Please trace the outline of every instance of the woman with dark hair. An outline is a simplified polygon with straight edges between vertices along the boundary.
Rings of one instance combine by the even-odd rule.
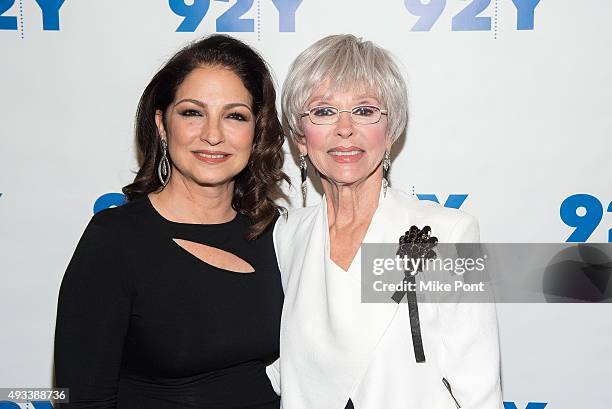
[[[260,56],[246,44],[227,36],[214,35],[187,46],[170,59],[148,84],[139,103],[135,128],[140,168],[133,183],[122,189],[129,201],[126,205],[97,213],[88,225],[69,264],[60,289],[55,339],[55,362],[56,386],[70,389],[68,408],[218,408],[279,408],[279,403],[264,369],[278,356],[278,338],[283,292],[270,232],[279,212],[272,200],[280,181],[288,179],[282,171],[284,139],[275,106],[275,90],[268,68]]]

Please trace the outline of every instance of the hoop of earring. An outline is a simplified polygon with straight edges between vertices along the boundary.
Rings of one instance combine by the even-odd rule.
[[[163,187],[165,187],[169,181],[171,174],[171,166],[168,157],[168,144],[166,139],[162,137],[161,141],[161,145],[162,157],[160,161],[157,169],[158,177]]]
[[[307,166],[306,155],[302,154],[300,154],[299,159],[299,164],[301,180],[301,187],[303,203],[302,204],[303,208],[306,204],[307,190]]]
[[[383,197],[386,197],[387,189],[390,184],[389,181],[389,172],[391,163],[390,160],[390,155],[388,150],[386,150],[384,154],[383,162],[382,167],[383,165]]]

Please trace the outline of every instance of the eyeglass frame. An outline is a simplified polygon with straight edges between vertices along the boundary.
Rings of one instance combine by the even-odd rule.
[[[300,119],[308,116],[311,123],[315,125],[334,125],[340,121],[340,114],[343,112],[348,112],[352,123],[359,125],[369,125],[379,123],[383,115],[388,116],[388,110],[379,107],[374,105],[358,105],[349,110],[350,109],[340,109],[337,107],[330,105],[320,105],[312,108],[304,112],[300,115]],[[313,121],[310,115],[311,111],[318,108],[324,108],[322,107],[332,108],[336,109],[338,117],[336,121],[328,124],[318,124]],[[353,111],[360,107],[366,107],[375,108],[380,111],[380,116],[377,121],[369,123],[359,123],[353,120]]]

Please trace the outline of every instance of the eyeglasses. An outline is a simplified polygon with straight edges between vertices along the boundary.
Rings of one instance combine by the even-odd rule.
[[[349,112],[353,123],[362,125],[373,124],[379,122],[382,115],[387,115],[387,110],[375,106],[365,105],[361,105],[350,109],[346,109],[342,110],[336,107],[330,106],[319,106],[312,108],[308,111],[302,113],[301,118],[308,116],[312,123],[318,125],[329,125],[337,123],[342,112]]]

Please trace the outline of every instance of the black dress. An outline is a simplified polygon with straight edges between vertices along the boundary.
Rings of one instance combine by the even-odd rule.
[[[175,409],[236,409],[240,408],[277,409],[280,403],[265,372],[265,366],[278,358],[280,319],[283,295],[271,234],[272,226],[256,240],[249,242],[244,237],[250,221],[241,213],[227,223],[207,225],[178,223],[166,220],[154,208],[148,198],[144,197],[117,208],[105,210],[95,215],[84,232],[63,279],[60,291],[55,338],[55,386],[69,388],[70,403],[62,408]],[[173,238],[206,244],[234,254],[253,266],[255,273],[235,273],[212,266],[200,260],[174,242]]]

